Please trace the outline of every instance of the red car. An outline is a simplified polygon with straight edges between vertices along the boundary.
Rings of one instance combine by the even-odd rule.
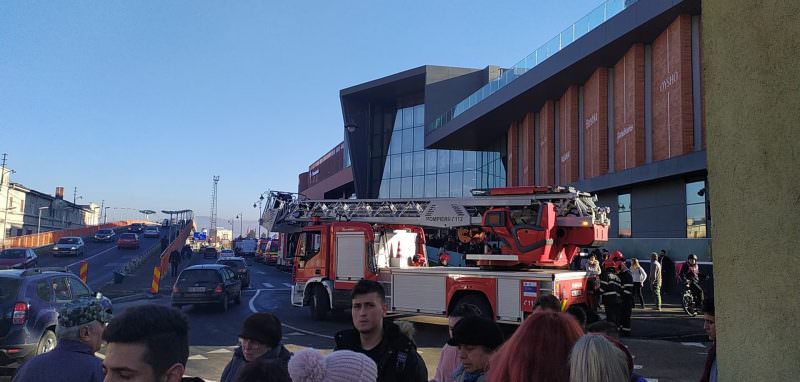
[[[122,233],[117,241],[117,249],[127,248],[138,249],[140,246],[139,238],[137,234],[133,233]]]

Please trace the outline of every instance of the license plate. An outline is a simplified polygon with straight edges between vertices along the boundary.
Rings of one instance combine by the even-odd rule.
[[[207,288],[203,287],[190,287],[186,290],[191,293],[201,292],[205,292]]]

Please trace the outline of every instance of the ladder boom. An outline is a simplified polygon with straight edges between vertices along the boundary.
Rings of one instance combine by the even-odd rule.
[[[301,230],[303,226],[321,221],[354,221],[378,224],[404,224],[435,228],[448,228],[481,225],[484,212],[488,209],[497,207],[520,208],[547,202],[556,205],[557,215],[564,225],[572,225],[584,223],[608,225],[608,208],[596,207],[595,199],[591,194],[578,191],[571,187],[555,187],[547,188],[537,187],[534,192],[520,194],[501,192],[491,192],[497,190],[516,190],[511,188],[473,191],[476,196],[465,198],[449,198],[371,199],[304,200],[299,195],[290,193],[270,191],[267,206],[262,217],[262,226],[270,232],[296,232]]]

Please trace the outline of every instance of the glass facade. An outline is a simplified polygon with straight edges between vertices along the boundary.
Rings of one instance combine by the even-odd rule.
[[[632,237],[631,207],[631,195],[627,193],[618,195],[618,237],[623,238],[628,238]]]
[[[470,190],[478,188],[501,187],[506,185],[506,170],[499,152],[469,151],[428,149],[424,149],[424,104],[398,109],[390,134],[384,134],[389,137],[388,150],[380,179],[379,198],[453,197],[471,196]],[[381,131],[375,131],[372,142],[380,141]],[[373,164],[378,163],[379,158],[373,158]]]
[[[704,180],[686,184],[686,197],[687,219],[687,238],[707,238],[707,221],[706,198],[706,185]]]

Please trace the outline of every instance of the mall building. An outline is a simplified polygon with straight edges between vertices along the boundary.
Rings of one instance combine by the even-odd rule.
[[[701,6],[699,0],[659,0],[637,1],[609,0],[510,68],[494,66],[479,69],[425,65],[340,90],[345,138],[340,151],[349,161],[336,170],[352,177],[352,182],[344,176],[314,194],[342,197],[375,198],[469,197],[473,188],[533,185],[569,185],[598,195],[600,205],[612,207],[609,248],[622,250],[626,255],[644,258],[653,250],[666,249],[672,261],[683,261],[690,252],[698,255],[703,263],[711,260],[709,189],[706,179],[706,144],[702,96]],[[300,177],[301,189],[309,184],[311,171]]]

